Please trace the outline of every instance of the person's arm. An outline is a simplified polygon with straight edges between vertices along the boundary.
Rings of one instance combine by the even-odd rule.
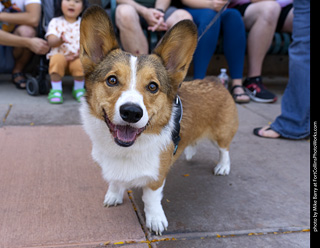
[[[25,47],[37,54],[45,54],[49,51],[49,47],[46,41],[42,39],[38,38],[28,38],[22,37],[0,30],[0,44],[3,45],[15,47]]]
[[[10,23],[21,25],[27,25],[35,27],[37,27],[39,24],[41,13],[41,5],[36,3],[34,3],[26,5],[26,11],[24,12],[17,12],[13,13],[1,12],[0,15],[0,21]]]
[[[47,36],[46,38],[47,38],[48,43],[50,47],[58,47],[62,45],[64,43],[69,43],[66,39],[64,35],[64,32],[62,32],[61,37],[57,37],[57,36],[52,34]]]
[[[187,6],[191,8],[207,8],[212,9],[216,11],[219,11],[227,2],[227,0],[181,0],[182,3]]]

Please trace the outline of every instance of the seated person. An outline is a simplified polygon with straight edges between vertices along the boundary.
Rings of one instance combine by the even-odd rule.
[[[248,64],[248,72],[247,77],[243,83],[251,99],[257,102],[266,103],[271,103],[277,100],[277,96],[265,88],[262,82],[262,67],[265,56],[270,48],[281,10],[280,5],[274,0],[265,1],[263,0],[231,0],[230,7],[238,9],[243,17],[245,27],[248,32],[247,42]]]
[[[36,27],[38,26],[41,14],[41,0],[13,0],[9,1],[0,1],[0,22],[3,24],[1,29],[17,36],[31,38],[36,36]],[[26,65],[29,61],[32,55],[32,52],[24,46],[20,47],[15,47],[13,50],[13,55],[15,62],[14,67],[12,71],[12,78],[13,82],[18,89],[26,89],[26,79],[23,71]],[[9,39],[13,37],[9,37]]]
[[[79,0],[58,0],[56,9],[55,10],[55,17],[50,20],[46,36],[51,49],[47,56],[49,60],[49,73],[51,81],[51,89],[48,96],[49,103],[54,104],[63,104],[63,98],[62,79],[67,70],[74,77],[74,84],[72,92],[73,97],[79,102],[85,93],[84,84],[85,86],[83,68],[79,57],[80,43],[80,31],[81,15],[88,5],[87,0],[77,1]]]
[[[129,52],[135,55],[148,54],[149,49],[147,40],[143,32],[143,28],[153,31],[166,31],[178,22],[184,19],[192,19],[191,15],[187,11],[170,6],[171,0],[117,0],[118,5],[116,9],[116,25],[120,33],[120,40],[124,50]]]
[[[231,93],[236,103],[248,103],[250,99],[242,86],[242,82],[245,52],[246,46],[246,36],[244,24],[240,12],[234,9],[225,9],[213,25],[204,33],[210,22],[214,19],[217,14],[228,2],[227,0],[197,1],[199,0],[180,0],[185,5],[185,9],[191,14],[198,28],[198,34],[201,38],[199,39],[197,48],[194,55],[194,78],[201,79],[205,77],[209,63],[215,51],[218,42],[219,34],[223,33],[223,50],[228,63],[231,79]]]

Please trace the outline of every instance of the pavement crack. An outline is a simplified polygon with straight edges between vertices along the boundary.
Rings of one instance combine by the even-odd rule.
[[[245,236],[252,236],[273,235],[288,234],[295,233],[299,233],[310,232],[309,227],[281,227],[279,228],[270,228],[262,229],[244,230],[233,231],[217,232],[201,232],[181,233],[177,233],[169,235],[164,235],[164,238],[160,239],[153,239],[150,241],[151,243],[155,242],[170,241],[176,241],[197,240],[218,239],[223,238],[227,238]]]
[[[151,234],[149,233],[143,220],[143,218],[140,212],[139,212],[137,207],[135,203],[133,195],[132,190],[128,190],[127,193],[130,200],[133,208],[136,214],[138,220],[141,226],[141,228],[142,230],[145,235],[146,240],[145,243],[147,243],[149,247],[150,248],[152,248],[151,243]]]
[[[10,103],[7,111],[2,121],[2,122],[4,125],[11,111],[13,105],[11,104]]]

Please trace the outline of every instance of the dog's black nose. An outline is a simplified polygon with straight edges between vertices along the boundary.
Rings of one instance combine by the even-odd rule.
[[[135,104],[129,103],[127,104],[125,104],[120,107],[120,112],[121,118],[125,121],[129,123],[135,123],[139,121],[142,117],[143,115],[143,111],[141,107]]]

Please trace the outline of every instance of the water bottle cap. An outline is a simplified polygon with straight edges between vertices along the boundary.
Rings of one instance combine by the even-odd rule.
[[[221,68],[221,72],[226,72],[228,70],[225,68]]]

